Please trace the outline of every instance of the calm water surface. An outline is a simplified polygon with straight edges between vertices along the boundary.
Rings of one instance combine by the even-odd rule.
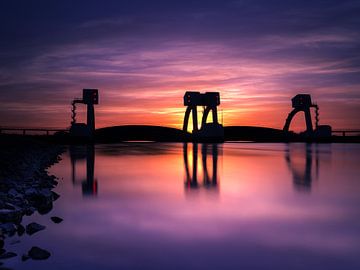
[[[228,143],[220,145],[187,144],[131,143],[133,144],[99,145],[92,147],[71,147],[62,157],[62,161],[51,168],[49,172],[59,177],[59,186],[54,190],[62,196],[54,203],[54,208],[47,216],[34,215],[27,218],[25,223],[35,221],[47,226],[46,230],[33,235],[19,238],[20,242],[9,246],[20,255],[35,245],[49,250],[53,255],[46,261],[21,261],[19,257],[6,261],[5,266],[17,269],[253,269],[360,269],[360,145],[348,144],[274,144]],[[65,220],[60,224],[51,223],[50,217],[56,215]]]

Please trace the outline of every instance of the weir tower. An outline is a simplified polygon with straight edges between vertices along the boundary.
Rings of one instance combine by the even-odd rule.
[[[187,132],[190,115],[192,112],[192,117],[193,127],[192,132],[194,140],[197,138],[213,140],[223,140],[224,134],[223,127],[218,121],[217,106],[221,105],[220,104],[220,92],[208,92],[204,93],[189,91],[187,91],[184,96],[184,106],[188,106],[185,112],[183,127],[183,131]],[[203,106],[204,110],[201,122],[200,129],[198,126],[198,117],[197,106]],[[212,122],[207,124],[207,119],[210,112],[212,112]]]
[[[331,127],[327,125],[319,125],[319,109],[318,104],[312,103],[310,94],[298,94],[292,98],[292,104],[293,110],[289,114],[287,118],[284,126],[282,130],[288,133],[291,122],[293,118],[297,113],[302,111],[304,112],[306,127],[305,135],[310,136],[323,137],[327,137],[331,136]],[[315,107],[315,129],[313,128],[312,121],[311,113],[310,109]]]
[[[70,131],[70,135],[75,136],[89,137],[93,136],[95,129],[95,122],[94,105],[98,103],[99,98],[98,97],[98,89],[83,89],[83,99],[77,98],[72,101],[72,118]],[[76,104],[87,104],[87,123],[76,123]]]

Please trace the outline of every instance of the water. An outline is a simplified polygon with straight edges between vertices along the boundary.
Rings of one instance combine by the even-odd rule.
[[[5,266],[17,269],[275,269],[360,269],[360,145],[350,144],[274,144],[228,143],[220,145],[196,145],[145,143],[133,143],[90,147],[72,147],[62,157],[62,161],[51,168],[50,172],[60,178],[56,192],[62,195],[54,204],[54,208],[47,216],[34,215],[27,218],[26,222],[36,221],[47,226],[46,230],[19,238],[20,243],[9,245],[9,249],[22,254],[35,245],[49,250],[53,255],[46,261],[21,261],[19,257],[7,260]],[[49,218],[55,215],[65,219],[61,224],[53,224]]]

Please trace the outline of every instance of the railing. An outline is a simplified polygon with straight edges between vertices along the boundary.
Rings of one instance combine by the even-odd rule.
[[[67,128],[37,128],[19,127],[0,127],[0,134],[6,132],[6,133],[20,132],[20,134],[25,135],[29,134],[29,132],[42,134],[44,132],[48,137],[51,133],[60,132],[64,132],[70,130]]]
[[[347,133],[351,133],[356,136],[360,135],[360,130],[353,130],[347,129],[345,130],[332,130],[332,133],[335,134],[342,134],[342,136],[346,136]]]

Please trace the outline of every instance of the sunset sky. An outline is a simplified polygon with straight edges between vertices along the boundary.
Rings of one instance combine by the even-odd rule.
[[[320,106],[320,124],[331,124],[334,129],[347,128],[360,128],[360,1],[274,1],[270,0],[256,1],[246,0],[220,1],[202,0],[146,1],[133,0],[103,1],[5,0],[0,2],[0,126],[27,126],[66,127],[70,125],[70,103],[73,98],[81,96],[82,88],[98,88],[100,92],[100,104],[96,106],[97,127],[127,124],[148,124],[181,127],[185,109],[182,103],[183,93],[188,90],[203,91],[221,91],[221,112],[226,125],[253,125],[281,128],[291,108],[291,98],[298,93],[309,93]],[[294,128],[303,125],[302,118],[298,115]],[[84,118],[79,109],[79,121]]]

